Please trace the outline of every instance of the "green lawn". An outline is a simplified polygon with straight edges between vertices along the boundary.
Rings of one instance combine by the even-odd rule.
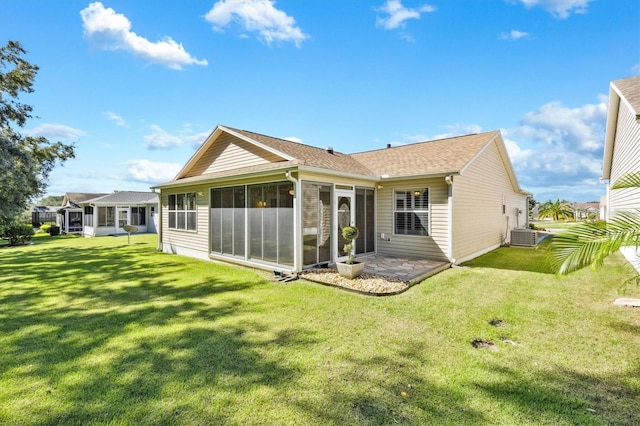
[[[567,229],[580,224],[584,223],[584,221],[556,221],[558,222],[552,221],[531,221],[537,228],[543,228],[549,230],[560,230]]]
[[[40,425],[75,424],[487,424],[640,424],[640,309],[612,307],[621,282],[633,273],[618,254],[597,271],[586,270],[558,279],[543,265],[544,250],[501,248],[461,268],[447,270],[395,297],[368,297],[303,281],[284,284],[272,282],[267,274],[155,252],[155,235],[133,235],[129,246],[126,236],[87,239],[70,237],[36,238],[33,245],[0,249],[0,424]],[[473,339],[493,340],[498,351],[476,349],[470,344]],[[630,287],[627,296],[640,296],[640,288]],[[502,319],[504,328],[488,324],[492,319]]]

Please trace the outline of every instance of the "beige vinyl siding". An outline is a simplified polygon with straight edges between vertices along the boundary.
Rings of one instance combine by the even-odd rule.
[[[496,142],[494,141],[484,149],[462,173],[453,178],[453,258],[457,261],[476,255],[510,240],[510,230],[518,226],[524,226],[526,218],[526,196],[514,191],[513,186],[510,180]],[[503,198],[506,203],[505,213],[503,214]],[[519,215],[518,209],[523,210]]]
[[[192,186],[183,186],[176,188],[172,188],[162,189],[161,193],[162,213],[162,243],[197,251],[207,255],[210,253],[209,227],[210,209],[210,189],[216,187],[225,187],[241,185],[250,185],[285,181],[284,176],[284,172],[273,175],[269,175],[258,177],[251,179],[239,179],[231,177],[230,179],[222,181],[210,182]],[[188,192],[196,192],[197,214],[197,220],[196,231],[168,229],[168,198],[170,194],[185,193]]]
[[[375,182],[368,180],[359,179],[347,178],[319,173],[315,173],[304,171],[297,173],[295,176],[297,179],[306,181],[315,182],[322,182],[331,184],[344,185],[348,185],[362,187],[375,187]]]
[[[209,250],[209,185],[188,186],[172,189],[162,189],[161,194],[162,215],[161,219],[162,233],[162,243],[174,246],[186,248],[208,254]],[[171,229],[168,228],[168,198],[170,194],[186,193],[189,192],[196,192],[196,198],[197,220],[196,230],[192,231]]]
[[[432,179],[418,179],[402,181],[382,182],[383,189],[376,189],[376,204],[377,226],[376,230],[377,240],[377,255],[440,260],[447,260],[448,242],[448,187],[443,178],[434,178]],[[393,215],[394,205],[393,194],[396,189],[401,190],[423,189],[429,187],[429,207],[430,235],[426,237],[422,236],[394,235]],[[381,239],[381,233],[385,233],[385,239]]]
[[[640,171],[640,124],[636,122],[635,116],[624,102],[620,102],[618,114],[610,180],[611,185],[625,173]],[[610,190],[609,211],[612,216],[617,211],[640,209],[640,188],[630,188],[628,189]]]
[[[184,177],[198,176],[204,174],[229,170],[237,168],[274,162],[283,161],[283,158],[234,136],[225,133],[218,138],[215,142],[193,166]]]

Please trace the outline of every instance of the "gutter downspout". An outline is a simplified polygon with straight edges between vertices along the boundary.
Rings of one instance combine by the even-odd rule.
[[[294,209],[293,214],[293,229],[294,251],[294,268],[292,272],[296,274],[301,271],[301,257],[300,253],[299,230],[298,224],[300,223],[299,218],[299,211],[300,213],[299,202],[301,199],[298,195],[301,189],[301,185],[300,181],[292,176],[290,171],[288,171],[284,174],[286,179],[293,183],[294,187],[293,202]]]
[[[450,175],[445,176],[445,181],[448,186],[448,238],[449,242],[448,247],[448,256],[450,263],[455,264],[457,260],[453,258],[453,177],[454,176]]]
[[[163,228],[162,213],[162,188],[158,196],[158,209],[155,215],[159,215],[157,222],[157,227],[156,231],[158,236],[157,246],[156,250],[159,252],[163,252],[162,233]],[[154,220],[153,216],[150,220]],[[155,188],[154,191],[155,193]]]
[[[97,206],[94,204],[88,204],[91,206],[93,214],[92,221],[92,237],[96,237],[96,231],[97,225],[96,225],[98,213],[97,215]],[[87,222],[83,222],[83,227],[84,229],[84,224]],[[84,230],[83,228],[83,232],[84,234]]]

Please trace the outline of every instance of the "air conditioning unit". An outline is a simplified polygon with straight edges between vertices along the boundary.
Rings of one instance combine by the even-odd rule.
[[[535,230],[525,229],[513,229],[511,232],[511,245],[518,246],[535,247],[537,243],[537,233]]]

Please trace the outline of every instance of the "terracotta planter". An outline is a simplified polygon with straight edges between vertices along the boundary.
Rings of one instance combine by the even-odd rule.
[[[365,263],[361,262],[357,262],[352,264],[340,263],[336,264],[338,271],[340,275],[349,279],[355,278],[361,275],[364,269]]]

